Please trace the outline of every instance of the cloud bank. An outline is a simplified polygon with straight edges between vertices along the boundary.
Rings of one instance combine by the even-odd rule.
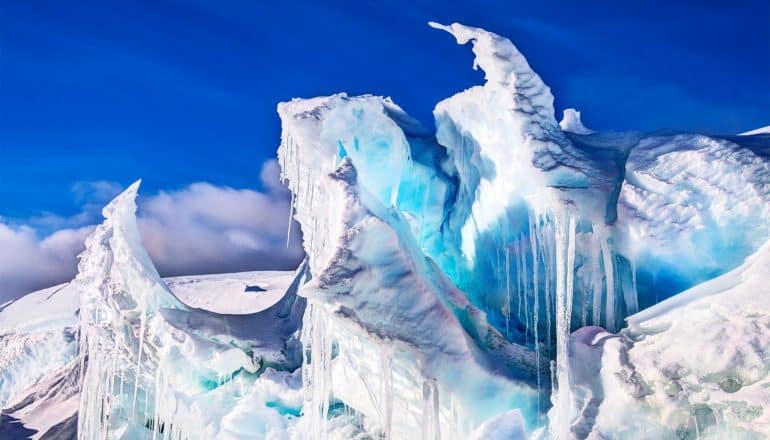
[[[298,224],[292,222],[291,239],[287,248],[287,230],[289,223],[290,195],[279,180],[279,167],[275,160],[264,163],[260,175],[264,190],[238,189],[201,182],[173,191],[164,191],[148,197],[138,197],[138,222],[144,245],[160,273],[165,276],[275,269],[294,269],[303,256]],[[22,225],[15,225],[0,218],[0,304],[28,292],[72,279],[76,273],[77,256],[84,248],[84,239],[101,219],[99,208],[120,191],[120,187],[110,182],[82,182],[73,186],[73,193],[83,205],[82,212],[72,217],[64,217],[48,214],[32,219]],[[41,237],[41,231],[56,231]]]

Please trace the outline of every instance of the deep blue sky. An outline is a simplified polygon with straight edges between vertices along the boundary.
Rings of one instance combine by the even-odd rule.
[[[78,181],[110,180],[126,184],[138,177],[144,177],[143,193],[177,188],[199,180],[221,185],[258,188],[260,163],[273,156],[279,140],[279,122],[274,108],[278,101],[344,91],[389,95],[406,110],[431,125],[431,110],[437,101],[481,81],[481,75],[471,70],[470,49],[458,47],[448,34],[427,28],[426,21],[458,22],[487,28],[512,39],[554,92],[558,114],[565,107],[579,107],[586,125],[596,129],[678,129],[730,134],[770,124],[770,4],[765,0],[749,2],[732,1],[716,7],[701,1],[598,2],[488,1],[367,1],[345,2],[297,1],[73,1],[0,1],[0,217],[23,219],[47,211],[69,216],[81,209],[70,188]]]

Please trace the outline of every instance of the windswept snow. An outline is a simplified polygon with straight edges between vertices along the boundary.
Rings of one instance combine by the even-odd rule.
[[[178,299],[188,306],[209,311],[214,313],[240,315],[255,313],[268,308],[280,300],[296,276],[293,271],[267,271],[265,272],[249,272],[220,275],[187,276],[168,278],[164,279],[165,283]]]
[[[752,130],[738,134],[741,136],[747,136],[763,134],[770,134],[770,126],[767,126],[763,127]]]
[[[770,241],[760,250],[731,272],[697,286],[628,318],[629,327],[615,335],[590,327],[579,330],[572,337],[570,368],[574,370],[572,387],[582,391],[576,395],[571,405],[582,410],[573,421],[572,430],[579,439],[589,435],[602,437],[621,432],[625,438],[761,438],[770,432],[770,342],[770,288],[766,282],[770,270]]]
[[[484,69],[486,81],[438,102],[434,110],[436,133],[432,133],[388,97],[341,94],[279,103],[282,132],[278,154],[282,178],[292,192],[291,216],[300,223],[306,259],[296,272],[264,272],[160,278],[140,241],[134,212],[138,181],[104,208],[105,221],[90,235],[74,282],[32,293],[0,308],[0,405],[11,429],[85,438],[317,438],[714,438],[769,436],[770,294],[765,282],[770,269],[770,147],[767,135],[715,136],[678,133],[599,133],[585,128],[576,109],[566,109],[561,123],[555,118],[552,92],[511,41],[477,27],[431,23],[431,27],[450,33],[459,45],[472,44],[474,67]]]
[[[575,109],[571,108],[568,108],[563,111],[563,117],[559,124],[563,131],[582,135],[591,134],[595,132],[584,126],[581,120],[581,113]]]

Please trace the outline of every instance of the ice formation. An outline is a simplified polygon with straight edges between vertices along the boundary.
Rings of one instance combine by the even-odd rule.
[[[572,334],[569,367],[572,373],[572,387],[578,390],[571,403],[576,410],[571,421],[573,433],[579,438],[617,436],[625,438],[763,438],[770,427],[770,370],[770,303],[767,299],[767,277],[770,272],[770,240],[742,265],[728,273],[692,288],[628,318],[628,327],[616,335],[597,327],[585,327]]]
[[[683,133],[596,133],[582,126],[579,112],[568,108],[561,123],[556,121],[551,91],[510,41],[480,28],[430,23],[474,50],[474,68],[484,69],[487,80],[436,104],[434,134],[387,97],[336,95],[279,103],[282,131],[278,158],[293,198],[290,216],[300,223],[306,260],[295,274],[263,274],[253,297],[244,296],[251,274],[162,280],[142,247],[134,214],[138,181],[105,208],[105,220],[88,239],[76,280],[50,295],[35,293],[8,307],[63,302],[42,320],[14,321],[0,310],[0,406],[29,426],[64,431],[75,422],[78,438],[479,438],[677,438],[767,435],[768,313],[762,274],[768,273],[770,226],[770,141],[766,135],[718,137]],[[57,384],[48,405],[30,405],[49,384]],[[45,416],[62,407],[67,417]],[[56,372],[44,371],[47,358]]]
[[[463,418],[478,429],[482,420],[493,420],[505,411],[517,410],[524,429],[564,439],[573,436],[574,403],[569,364],[569,332],[587,325],[600,325],[612,331],[622,328],[624,318],[681,290],[734,267],[768,238],[768,161],[764,144],[690,134],[588,133],[574,112],[568,112],[563,130],[555,120],[551,92],[510,41],[475,27],[431,24],[452,34],[460,44],[473,43],[474,65],[486,71],[486,82],[438,103],[434,112],[437,126],[435,138],[386,97],[339,95],[280,103],[283,132],[279,156],[284,176],[294,195],[294,217],[300,222],[314,282],[301,289],[315,317],[303,329],[303,343],[311,348],[311,359],[328,355],[329,350],[315,351],[319,343],[337,353],[320,366],[306,363],[313,413],[327,420],[329,402],[339,402],[376,425],[366,429],[388,435],[410,423],[393,419],[409,412],[391,410],[401,399],[416,407],[418,402],[390,389],[394,373],[361,365],[347,359],[376,358],[376,353],[348,348],[386,346],[388,370],[407,363],[392,356],[395,351],[408,358],[413,350],[432,361],[447,341],[466,341],[484,356],[462,360],[468,371],[491,360],[507,387],[518,387],[518,407],[501,403],[475,418],[467,413],[469,404],[478,413],[484,402],[465,395],[457,381],[442,379],[441,369],[409,370],[409,376],[435,380],[441,395],[449,397]],[[372,385],[338,386],[334,379],[362,373],[387,391],[384,411],[382,394],[350,395]],[[424,306],[435,296],[449,308],[438,317]],[[500,362],[511,352],[520,362]],[[339,375],[337,364],[355,365]],[[550,393],[553,406],[546,420],[549,402],[542,399]],[[454,428],[449,437],[470,434]],[[339,328],[356,328],[355,338]],[[419,327],[409,321],[419,315]],[[457,426],[448,419],[440,426]],[[552,373],[545,365],[554,359]],[[326,432],[316,424],[312,432]],[[432,330],[439,321],[442,332]],[[437,418],[423,414],[423,421]]]
[[[243,315],[226,315],[190,308],[177,299],[161,279],[141,245],[134,213],[138,181],[103,209],[106,220],[87,240],[87,249],[81,257],[76,283],[80,292],[79,358],[82,381],[77,433],[79,438],[202,438],[225,437],[229,432],[227,411],[236,411],[240,397],[256,391],[250,379],[264,373],[268,369],[276,371],[294,370],[299,364],[299,351],[292,339],[296,334],[304,308],[304,302],[294,294],[305,270],[300,269],[293,287],[273,304],[255,313]]]
[[[584,135],[594,133],[594,131],[584,126],[581,120],[581,113],[575,109],[571,108],[566,108],[563,113],[563,117],[559,124],[562,130],[565,132]]]

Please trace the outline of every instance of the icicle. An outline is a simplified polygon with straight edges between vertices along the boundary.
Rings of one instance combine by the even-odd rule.
[[[153,440],[156,440],[159,433],[160,427],[160,402],[161,396],[159,384],[160,384],[160,368],[156,369],[154,389],[155,389],[155,400],[153,416],[153,425],[152,423],[153,432],[152,436]]]
[[[434,432],[434,436],[435,440],[441,440],[440,419],[440,406],[438,386],[435,379],[432,381],[433,389],[432,395],[433,399],[433,412]]]
[[[506,320],[506,336],[510,341],[510,323],[511,301],[510,271],[510,250],[509,246],[505,246],[505,274],[506,296],[506,307],[507,313],[505,314]]]
[[[539,262],[537,248],[537,242],[535,234],[535,226],[533,220],[534,213],[529,212],[529,234],[532,257],[533,277],[533,317],[534,343],[536,359],[536,366],[537,388],[538,396],[540,395],[541,384],[540,371],[540,356],[539,333],[538,329],[539,323],[539,287],[538,270]],[[538,397],[538,413],[540,412],[540,400]]]
[[[550,356],[552,352],[552,340],[553,336],[552,325],[552,317],[553,312],[552,301],[552,291],[553,267],[552,261],[553,249],[551,237],[551,230],[546,218],[543,218],[543,227],[542,231],[538,232],[539,228],[535,230],[538,234],[541,245],[540,249],[543,256],[544,272],[544,296],[546,308],[545,312],[546,316],[547,336],[547,350]]]
[[[288,218],[287,233],[286,248],[289,248],[291,236],[291,228],[292,224],[293,214],[295,203],[295,197],[296,197],[294,192],[292,192]]]
[[[519,249],[518,242],[514,241],[511,246],[515,246],[516,256],[516,264],[517,294],[517,315],[520,321],[523,317],[522,308],[522,284],[523,276],[522,274],[524,269],[521,264],[521,260],[519,257],[520,252]]]
[[[528,297],[529,295],[529,289],[528,270],[526,254],[526,248],[523,234],[519,237],[518,246],[521,263],[523,269],[521,274],[522,276],[524,308],[525,332],[525,346],[528,342],[528,338],[530,331],[530,313]]]
[[[571,416],[570,412],[571,394],[569,379],[569,356],[568,352],[572,310],[574,275],[575,243],[575,219],[567,210],[562,216],[556,218],[556,275],[557,279],[556,288],[557,351],[556,362],[556,380],[558,387],[555,398],[556,414],[552,434],[562,440],[571,438],[570,427]]]
[[[434,380],[425,379],[422,387],[423,395],[423,409],[422,432],[422,440],[440,440],[441,436],[440,423],[440,405],[437,382]]]
[[[638,297],[636,285],[637,285],[636,278],[636,271],[635,264],[633,260],[628,260],[631,280],[631,286],[624,286],[623,292],[624,298],[626,305],[626,315],[629,316],[637,312],[639,307],[638,304]]]
[[[135,410],[139,383],[140,379],[141,363],[142,354],[145,334],[145,323],[146,317],[143,309],[140,313],[140,324],[139,347],[137,357],[135,376],[133,395],[132,402],[132,410],[131,421],[134,421]]]
[[[381,374],[380,381],[380,398],[381,418],[380,423],[383,433],[384,439],[391,439],[393,400],[392,367],[392,360],[383,345],[380,350],[380,370]]]
[[[602,239],[598,227],[594,224],[591,240],[591,260],[592,268],[591,272],[592,278],[593,302],[592,309],[593,313],[592,320],[592,325],[601,325],[602,286],[602,278],[600,254],[601,254],[601,246],[600,242]]]
[[[325,439],[328,434],[327,420],[329,412],[329,406],[332,387],[331,365],[332,345],[331,333],[328,327],[326,312],[319,306],[311,303],[308,307],[303,325],[302,338],[304,354],[303,375],[303,383],[310,392],[310,401],[311,409],[310,414],[313,439]],[[309,360],[306,353],[308,342],[310,346],[310,353]]]
[[[614,266],[612,261],[613,257],[609,247],[608,237],[603,236],[601,240],[601,247],[604,269],[606,300],[606,328],[610,331],[615,331],[615,295],[614,272]]]

